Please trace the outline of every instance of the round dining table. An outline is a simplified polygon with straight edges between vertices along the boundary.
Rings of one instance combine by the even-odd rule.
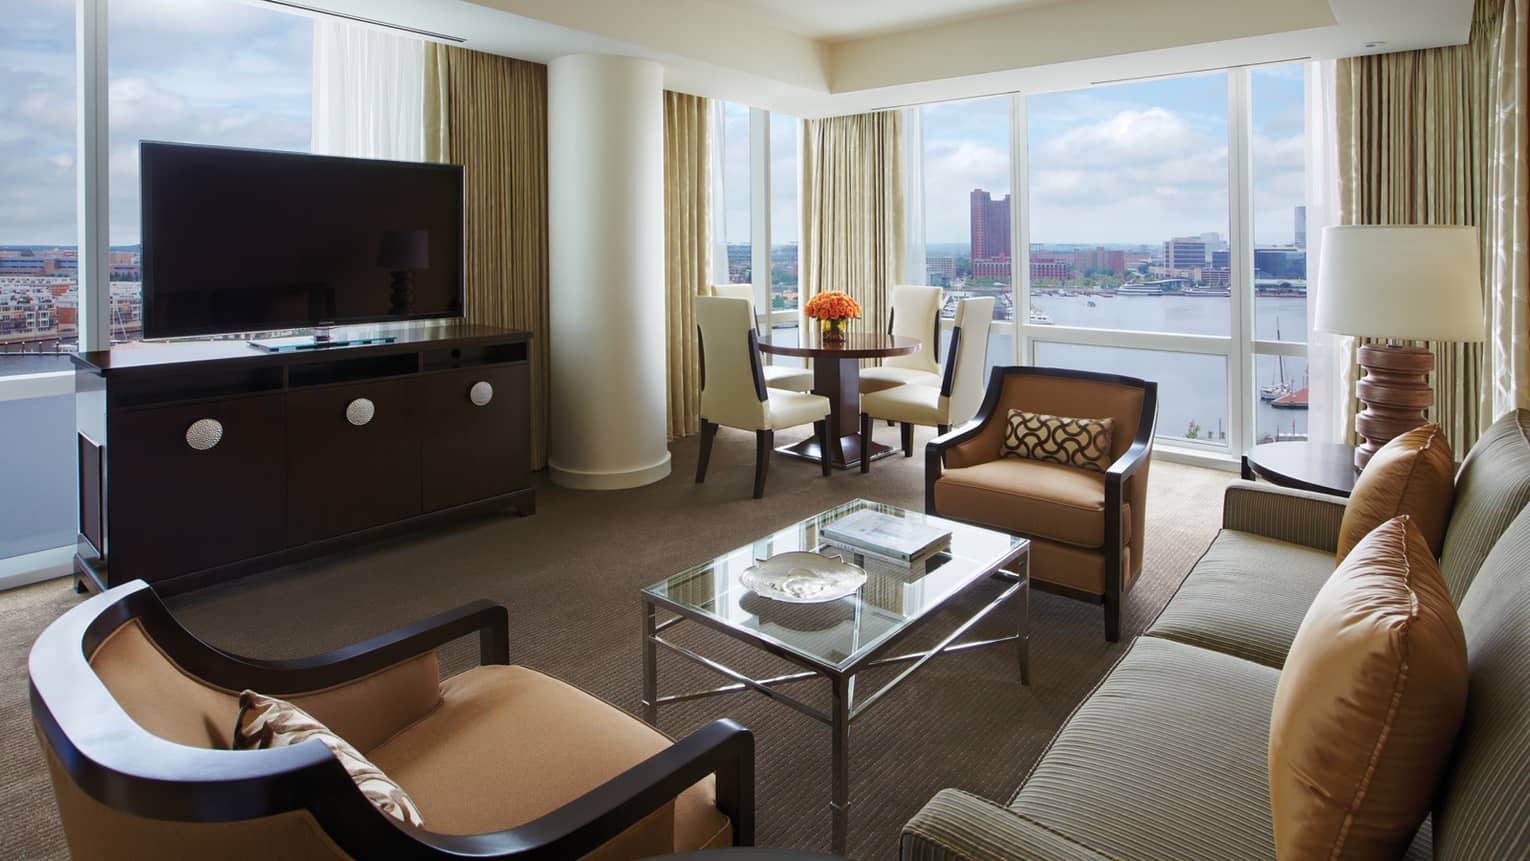
[[[762,353],[813,359],[813,392],[830,400],[830,452],[824,453],[815,437],[776,448],[779,453],[818,462],[827,455],[832,466],[841,469],[857,468],[863,455],[873,459],[888,456],[896,449],[872,441],[869,452],[862,452],[859,435],[859,381],[860,360],[912,354],[923,348],[918,338],[876,333],[849,333],[843,342],[823,342],[819,327],[814,325],[803,328],[804,334],[797,345],[762,342],[759,346]]]

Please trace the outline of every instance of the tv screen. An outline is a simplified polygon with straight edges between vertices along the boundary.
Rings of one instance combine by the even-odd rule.
[[[190,145],[144,142],[140,148],[144,336],[159,338],[459,316],[463,307],[463,192],[461,167]]]

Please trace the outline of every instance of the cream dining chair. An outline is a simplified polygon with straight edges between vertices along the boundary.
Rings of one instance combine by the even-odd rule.
[[[756,331],[751,323],[750,304],[747,300],[713,296],[696,298],[696,314],[700,336],[701,374],[701,434],[696,483],[704,482],[713,441],[720,424],[756,433],[754,498],[762,498],[776,430],[812,423],[823,452],[829,450],[828,424],[831,402],[821,395],[767,388],[763,374]],[[822,459],[822,474],[830,475],[829,459]]]
[[[767,387],[785,390],[803,392],[810,391],[813,386],[813,372],[809,369],[770,365],[761,365]],[[750,317],[756,333],[759,329],[759,316],[756,311],[752,284],[712,284],[712,291],[714,296],[747,300],[750,304]]]
[[[860,425],[862,451],[869,451],[873,418],[901,423],[903,456],[911,457],[913,453],[913,425],[934,425],[942,435],[953,425],[965,423],[974,416],[982,400],[988,336],[995,303],[994,298],[970,298],[961,300],[957,305],[944,373],[939,387],[911,383],[862,395]],[[861,472],[869,472],[870,458],[861,458]]]
[[[911,383],[937,387],[942,383],[937,360],[939,337],[939,314],[942,303],[942,288],[933,286],[897,285],[892,290],[888,332],[892,335],[914,338],[921,342],[921,349],[911,354],[886,358],[880,367],[863,368],[860,373],[860,393],[865,394]]]

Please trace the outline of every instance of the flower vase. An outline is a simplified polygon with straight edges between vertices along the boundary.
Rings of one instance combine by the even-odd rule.
[[[846,339],[847,327],[847,320],[843,318],[825,318],[820,320],[821,328],[821,340],[825,343],[844,343]]]

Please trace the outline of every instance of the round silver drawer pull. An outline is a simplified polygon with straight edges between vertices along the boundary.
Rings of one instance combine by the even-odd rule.
[[[348,404],[345,415],[348,422],[357,427],[365,426],[373,420],[376,411],[374,403],[368,398],[357,398]]]
[[[192,449],[198,451],[207,451],[218,445],[223,437],[223,425],[217,420],[210,418],[202,418],[189,425],[185,433],[185,439],[188,446]]]
[[[470,401],[476,406],[480,407],[488,405],[492,401],[494,394],[493,386],[488,381],[478,381],[470,388],[469,395]]]

